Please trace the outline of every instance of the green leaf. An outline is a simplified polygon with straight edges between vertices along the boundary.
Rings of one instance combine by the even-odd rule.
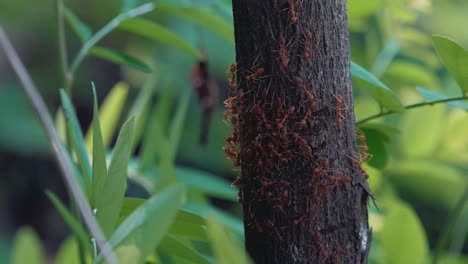
[[[211,31],[217,34],[229,42],[229,43],[234,44],[234,31],[232,23],[229,23],[210,11],[208,10],[192,7],[181,7],[170,4],[160,4],[158,9],[163,12],[175,15],[184,18],[202,26],[203,28]]]
[[[127,170],[132,148],[132,140],[134,125],[134,119],[132,118],[123,125],[115,147],[112,156],[108,171],[108,175],[103,186],[102,191],[97,198],[96,215],[106,237],[110,237],[118,220],[126,188]]]
[[[444,100],[446,100],[450,98],[448,96],[437,93],[425,88],[419,86],[415,88],[417,89],[417,91],[422,95],[426,102]],[[465,110],[468,110],[468,104],[463,103],[462,99],[461,101],[456,101],[448,102],[448,104],[457,107],[461,108]],[[464,100],[468,100],[468,98]]]
[[[136,120],[135,134],[134,139],[134,148],[140,143],[141,137],[145,128],[147,127],[148,120],[150,112],[150,104],[153,98],[154,93],[157,88],[157,81],[158,79],[155,73],[151,77],[149,77],[143,86],[140,90],[138,95],[134,101],[133,100],[132,106],[128,114],[129,117],[134,116]]]
[[[45,257],[44,250],[40,241],[36,233],[32,229],[27,227],[23,227],[16,233],[15,238],[13,243],[12,256],[11,264],[26,264],[24,263],[33,264],[41,264],[45,263]]]
[[[362,88],[366,90],[379,104],[391,110],[396,111],[403,111],[404,108],[399,99],[391,90],[376,77],[372,74],[357,64],[351,61],[351,70],[352,76],[363,80],[368,83],[362,85]]]
[[[122,263],[134,263],[138,264],[143,263],[147,256],[154,251],[158,244],[163,238],[174,221],[177,213],[178,208],[182,205],[184,194],[184,188],[180,185],[175,185],[167,188],[159,194],[154,196],[148,200],[138,208],[120,225],[112,236],[109,241],[110,245],[116,250],[116,254],[120,257]],[[128,262],[124,261],[128,253],[134,257]],[[102,256],[98,259],[102,260]]]
[[[468,51],[464,49],[465,48],[455,41],[444,36],[434,35],[432,38],[434,46],[439,56],[451,75],[458,83],[466,95],[468,92]]]
[[[53,263],[58,264],[81,264],[79,253],[79,246],[76,239],[74,237],[70,237],[63,242],[58,250],[58,252]],[[85,263],[90,263],[92,262],[91,257],[88,253],[85,258],[86,258],[87,262]]]
[[[71,142],[74,149],[77,155],[78,160],[78,164],[84,177],[86,189],[89,192],[91,188],[91,167],[87,153],[86,146],[80,126],[74,109],[72,104],[65,91],[61,88],[60,93],[62,104],[67,122],[68,128],[72,142]]]
[[[401,120],[401,138],[400,142],[401,150],[407,157],[414,158],[431,157],[437,150],[440,140],[443,136],[443,130],[439,128],[443,127],[445,118],[445,106],[440,104],[432,106],[429,108],[416,108],[409,111],[405,112]]]
[[[370,166],[381,169],[385,167],[387,163],[388,159],[388,152],[386,148],[385,143],[388,139],[385,134],[377,130],[370,128],[363,128],[362,130],[366,137],[366,142],[368,149],[368,153],[370,156],[367,162]]]
[[[207,237],[204,218],[201,217],[187,210],[179,209],[175,220],[168,233],[175,235],[179,237],[198,240],[207,240]],[[122,223],[130,215],[142,204],[146,201],[144,199],[125,197],[123,202],[121,211],[120,216],[119,223]]]
[[[213,250],[216,258],[216,263],[221,264],[244,264],[253,263],[249,258],[246,253],[243,247],[229,235],[218,221],[214,215],[207,220],[208,228],[208,232],[210,236],[212,243]]]
[[[152,69],[142,61],[136,58],[122,52],[108,48],[102,47],[94,47],[89,51],[89,55],[103,59],[104,59],[119,65],[127,66],[146,73],[151,73]]]
[[[172,104],[172,89],[163,89],[158,102],[151,114],[150,117],[148,128],[143,140],[142,149],[140,157],[140,169],[145,170],[153,166],[156,159],[162,155],[166,155],[170,150],[169,144],[166,139],[166,130]]]
[[[442,163],[438,163],[431,160],[424,160],[420,161],[414,160],[407,160],[396,163],[383,171],[386,179],[389,179],[392,184],[406,197],[417,203],[435,208],[439,208],[451,210],[455,205],[463,193],[465,188],[466,180],[458,171],[451,166]]]
[[[169,129],[169,148],[170,146],[169,153],[166,154],[172,162],[175,159],[180,141],[181,134],[184,127],[184,123],[187,113],[188,105],[191,93],[189,92],[183,92],[181,98],[181,100],[178,105],[174,119]]]
[[[238,218],[226,213],[226,212],[217,209],[209,205],[202,204],[195,202],[189,202],[183,205],[183,209],[187,210],[203,218],[207,219],[214,215],[218,219],[220,220],[222,224],[235,234],[240,237],[244,237],[244,225],[242,221]]]
[[[86,231],[80,223],[80,221],[73,216],[73,215],[54,193],[50,192],[51,191],[46,191],[46,194],[48,198],[52,203],[62,218],[67,224],[70,228],[80,240],[80,242],[84,245],[88,245],[89,238],[87,233]]]
[[[199,51],[194,48],[173,32],[158,24],[149,20],[141,18],[133,18],[122,22],[119,26],[118,29],[133,33],[152,40],[167,44],[176,48],[197,59],[201,59],[201,55]]]
[[[101,127],[102,137],[105,148],[109,147],[110,143],[115,132],[116,127],[122,112],[128,93],[129,88],[127,84],[123,82],[119,82],[113,87],[101,105],[101,108],[99,116]],[[86,137],[86,145],[91,153],[93,138],[93,129],[89,128]]]
[[[188,187],[204,193],[214,197],[228,200],[236,202],[237,200],[237,189],[232,187],[229,182],[217,176],[204,171],[181,167],[176,167],[176,177],[178,181],[185,183]]]
[[[91,207],[96,209],[97,203],[97,198],[103,190],[103,189],[107,175],[106,152],[102,138],[101,128],[99,116],[99,112],[97,100],[96,89],[93,82],[92,84],[93,88],[94,105],[93,106],[93,144],[92,151],[93,155],[92,172],[92,184]]]
[[[402,203],[398,203],[391,207],[388,214],[385,219],[380,235],[380,239],[383,251],[384,254],[389,263],[427,263],[429,250],[427,239],[423,228],[415,212],[408,206]]]
[[[208,264],[211,263],[209,260],[199,253],[190,245],[175,237],[171,235],[166,235],[160,243],[159,250],[169,255],[173,256],[190,261],[192,263]]]
[[[66,142],[66,129],[67,131],[65,116],[63,111],[61,107],[57,110],[55,117],[55,127],[58,135],[62,142]]]
[[[147,3],[132,9],[120,14],[108,23],[88,40],[85,42],[74,59],[70,67],[70,73],[74,74],[85,58],[89,53],[92,48],[106,36],[116,29],[123,21],[145,14],[152,11],[155,7],[155,3]]]
[[[77,15],[74,14],[72,10],[66,7],[64,7],[64,16],[67,22],[78,37],[82,43],[83,43],[90,39],[92,35],[92,31],[89,26],[82,22]]]

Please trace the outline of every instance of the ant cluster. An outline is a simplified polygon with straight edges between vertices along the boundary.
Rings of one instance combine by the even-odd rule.
[[[339,96],[335,96],[337,104],[331,103],[325,104],[316,99],[310,79],[290,74],[291,68],[287,42],[283,35],[274,39],[276,61],[275,66],[280,74],[284,74],[285,89],[269,89],[274,78],[269,74],[272,70],[270,65],[264,65],[256,60],[241,70],[233,63],[228,70],[231,76],[229,80],[229,98],[225,100],[226,110],[224,117],[233,127],[232,134],[227,138],[224,149],[227,158],[232,160],[236,167],[242,166],[242,173],[232,184],[239,189],[239,201],[244,204],[245,218],[250,229],[254,229],[259,233],[267,233],[271,236],[275,236],[280,240],[285,239],[277,222],[286,223],[290,226],[298,226],[304,222],[310,222],[317,207],[327,195],[330,189],[348,186],[352,182],[351,178],[333,168],[327,158],[320,159],[321,154],[317,152],[317,145],[311,135],[323,125],[317,125],[320,121],[319,114],[323,106],[328,108],[327,113],[336,113],[336,124],[339,128],[345,119],[344,112],[347,108],[344,100]],[[292,187],[291,168],[299,164],[313,164],[309,177],[299,188],[312,194],[307,201],[300,201],[306,205],[297,213],[298,208],[290,208],[294,198],[292,191],[298,191],[298,186]],[[302,55],[305,61],[311,59],[312,34],[307,31],[303,36],[304,47]],[[294,25],[298,24],[297,0],[288,0],[290,21]],[[320,234],[316,233],[313,237],[318,241],[320,251],[323,258],[329,258],[329,251],[322,246]],[[257,212],[262,212],[262,218]],[[269,78],[271,83],[266,82]],[[297,96],[286,96],[293,94]]]

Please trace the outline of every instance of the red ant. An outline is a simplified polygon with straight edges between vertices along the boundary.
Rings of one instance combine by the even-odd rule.
[[[233,64],[232,63],[229,70],[231,73],[231,78],[229,80],[229,84],[231,94],[234,90],[235,86],[236,70],[236,66]]]
[[[285,213],[284,209],[286,204],[289,202],[289,194],[288,190],[284,190],[281,194],[279,201],[279,204],[275,206],[275,207],[278,212]]]
[[[310,32],[306,32],[304,38],[304,59],[309,60],[311,57],[310,44],[311,46],[311,39],[312,37]]]
[[[335,185],[339,183],[346,184],[350,183],[353,180],[348,176],[339,177],[333,176],[328,176],[328,179]]]
[[[358,130],[358,137],[360,141],[360,147],[361,163],[364,163],[369,157],[368,152],[367,154],[368,148],[366,141],[365,133],[360,130]]]
[[[288,68],[289,63],[289,59],[287,55],[287,51],[285,46],[285,44],[286,46],[284,37],[280,36],[278,40],[278,42],[279,50],[278,50],[280,58],[280,64],[281,66],[284,70]]]
[[[294,139],[301,147],[304,152],[305,155],[310,155],[312,154],[312,150],[310,146],[309,146],[307,141],[298,134],[294,132],[291,131],[291,135]]]
[[[293,82],[300,88],[307,98],[307,100],[309,104],[309,108],[308,108],[306,113],[303,118],[299,123],[301,127],[305,126],[307,124],[307,120],[311,115],[312,114],[311,112],[313,108],[313,103],[314,97],[309,90],[308,91],[306,86],[300,77],[296,76],[293,77]]]
[[[294,220],[292,221],[293,225],[297,225],[303,221],[307,219],[307,217],[311,215],[311,211],[309,206],[307,206],[307,210],[300,216]]]
[[[253,106],[252,111],[255,114],[261,115],[262,119],[265,124],[266,129],[268,130],[272,130],[272,126],[270,125],[266,116],[264,112],[258,104],[257,104]],[[258,128],[257,126],[257,130],[258,132]]]
[[[364,177],[365,179],[369,179],[369,175],[368,174],[364,169],[362,166],[362,163],[354,158],[351,158],[352,162],[357,165],[358,168],[360,172]]]
[[[340,96],[335,96],[336,100],[336,107],[337,119],[336,121],[337,125],[341,125],[343,121],[344,117],[344,116],[342,113],[342,111],[348,109],[346,105]]]
[[[254,224],[257,230],[257,232],[262,233],[263,233],[263,230],[261,226],[256,218],[254,213],[251,211],[249,212],[249,216],[251,220],[251,221],[250,225]]]
[[[283,239],[284,241],[284,239],[279,230],[278,229],[271,220],[267,220],[267,226],[274,231],[274,232],[278,239],[282,241]]]
[[[320,253],[320,254],[325,260],[328,259],[329,255],[329,253],[327,249],[323,246],[322,242],[322,238],[318,231],[315,231],[313,237],[314,241],[317,245],[319,247]]]
[[[295,107],[293,106],[291,106],[286,113],[282,120],[281,119],[277,119],[277,124],[276,122],[277,129],[282,129],[284,125],[284,124],[289,116],[293,114],[295,110]]]
[[[296,4],[295,0],[289,0],[290,8],[291,22],[292,24],[296,24],[298,20],[298,18],[296,14]]]
[[[246,76],[246,79],[247,81],[254,80],[258,77],[262,75],[263,75],[264,71],[264,68],[258,68],[255,72]]]
[[[311,180],[309,181],[308,186],[309,188],[313,186],[319,179],[322,173],[329,167],[329,163],[327,159],[323,159],[317,167],[313,169]]]
[[[336,244],[334,248],[334,253],[335,251],[334,258],[334,263],[339,264],[343,263],[342,262],[342,256],[344,252],[342,247],[338,244]]]

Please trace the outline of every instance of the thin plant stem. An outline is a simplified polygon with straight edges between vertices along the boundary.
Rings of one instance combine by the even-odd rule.
[[[457,222],[461,216],[464,208],[468,201],[468,184],[465,189],[464,193],[460,199],[457,203],[451,215],[450,219],[448,223],[445,227],[443,232],[437,244],[436,250],[432,262],[433,264],[437,264],[438,261],[441,256],[444,249],[448,244],[449,238],[452,234]]]
[[[84,44],[73,61],[71,65],[69,73],[72,77],[90,50],[100,41],[107,35],[120,25],[124,21],[128,19],[142,15],[151,11],[155,8],[155,3],[147,3],[124,13],[120,14],[113,19],[87,41]]]
[[[117,258],[111,247],[107,242],[96,220],[92,214],[90,207],[78,182],[75,176],[72,162],[67,154],[67,150],[62,143],[55,129],[54,124],[46,106],[42,98],[23,64],[20,60],[9,39],[0,25],[0,45],[5,52],[6,56],[17,75],[22,85],[23,90],[36,115],[37,115],[45,131],[55,155],[65,183],[75,201],[86,226],[93,237],[96,241],[107,263],[115,264],[119,263]]]
[[[63,0],[57,0],[57,15],[58,37],[58,41],[59,53],[60,63],[62,74],[62,84],[66,90],[69,95],[71,96],[70,78],[68,73],[68,62],[67,49],[65,33],[64,18],[64,7]]]
[[[468,96],[461,96],[459,97],[454,97],[437,100],[425,102],[418,103],[406,106],[403,108],[406,110],[422,107],[435,105],[436,104],[451,102],[455,101],[468,100]],[[397,113],[400,113],[396,111],[390,110],[388,111],[384,111],[379,113],[362,119],[356,122],[356,125],[360,125],[368,122],[372,120],[386,116]]]

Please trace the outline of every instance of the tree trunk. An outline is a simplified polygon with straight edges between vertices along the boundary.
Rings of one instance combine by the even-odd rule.
[[[361,158],[357,149],[351,87],[349,42],[347,24],[346,0],[233,0],[237,64],[230,67],[236,81],[232,80],[231,98],[226,101],[228,114],[234,126],[234,135],[228,138],[225,151],[241,168],[240,178],[234,183],[240,188],[239,195],[243,204],[246,247],[256,264],[267,263],[366,263],[371,234],[368,229],[367,204],[370,193],[365,174],[361,166]]]

